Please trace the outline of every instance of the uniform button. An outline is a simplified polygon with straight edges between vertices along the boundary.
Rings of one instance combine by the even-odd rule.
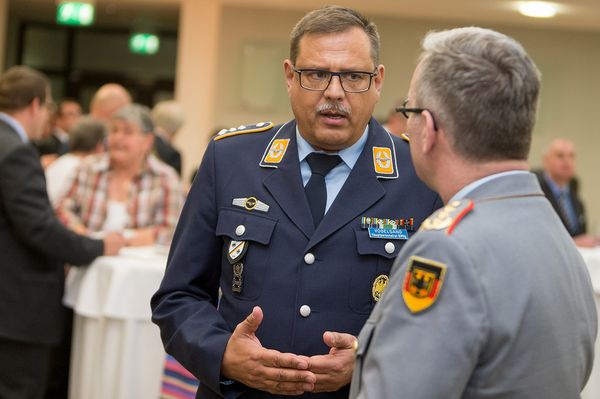
[[[395,250],[395,246],[394,243],[390,242],[387,242],[385,245],[385,250],[388,254],[392,254]]]
[[[238,225],[235,230],[235,234],[238,236],[242,236],[245,232],[246,229],[244,225]]]
[[[311,310],[310,306],[306,305],[302,305],[300,308],[300,312],[301,316],[306,317],[310,316]]]
[[[304,259],[305,263],[309,265],[313,264],[315,260],[315,256],[311,253],[307,253],[306,255],[305,253]]]

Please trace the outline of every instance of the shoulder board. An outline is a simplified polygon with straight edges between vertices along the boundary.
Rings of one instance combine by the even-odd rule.
[[[474,202],[471,200],[463,200],[461,201],[454,201],[434,213],[421,224],[420,230],[426,231],[429,230],[446,230],[446,234],[450,235],[454,230],[458,224],[474,207]]]
[[[223,129],[214,137],[213,141],[217,141],[225,138],[243,134],[262,132],[270,129],[274,126],[272,122],[262,122],[255,124],[246,126],[242,125],[236,128]]]
[[[410,142],[410,139],[407,133],[401,133],[400,136],[402,139],[408,143]]]

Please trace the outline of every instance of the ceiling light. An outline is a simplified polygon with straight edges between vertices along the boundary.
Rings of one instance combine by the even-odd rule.
[[[557,12],[558,7],[554,4],[541,1],[531,1],[529,2],[523,2],[518,5],[518,9],[520,13],[526,16],[540,18],[550,18],[555,16]]]

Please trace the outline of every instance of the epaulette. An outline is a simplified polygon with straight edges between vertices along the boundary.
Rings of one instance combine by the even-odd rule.
[[[402,139],[408,143],[410,143],[410,139],[407,133],[401,133],[400,136]]]
[[[446,233],[450,235],[458,224],[474,207],[474,202],[471,200],[464,200],[460,201],[456,200],[435,212],[422,223],[420,229],[424,231],[431,230],[442,230],[446,229]]]
[[[213,140],[216,141],[229,137],[244,134],[262,132],[270,129],[275,125],[271,122],[261,122],[256,124],[246,126],[242,125],[236,128],[223,129],[217,133]]]

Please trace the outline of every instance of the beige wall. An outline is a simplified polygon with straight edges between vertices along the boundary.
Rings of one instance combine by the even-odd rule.
[[[543,75],[541,104],[530,159],[532,167],[539,167],[542,147],[553,137],[561,136],[571,138],[578,147],[578,173],[582,182],[582,193],[588,209],[588,218],[592,229],[600,228],[600,187],[597,176],[598,164],[596,154],[600,146],[600,125],[595,118],[600,112],[600,33],[573,32],[554,30],[538,30],[505,26],[484,26],[496,29],[514,37],[523,44],[535,60]],[[218,62],[219,68],[214,120],[216,126],[227,127],[267,120],[277,123],[291,118],[283,76],[282,61],[287,54],[289,31],[304,13],[292,11],[257,9],[223,6],[221,19]],[[396,99],[404,98],[419,49],[419,44],[423,34],[429,30],[476,24],[472,22],[463,24],[395,19],[376,15],[372,17],[379,26],[382,42],[382,62],[386,67],[386,76],[382,98],[375,112],[377,117],[384,117]],[[257,105],[253,105],[252,92],[255,97]],[[249,82],[249,75],[255,81]]]

